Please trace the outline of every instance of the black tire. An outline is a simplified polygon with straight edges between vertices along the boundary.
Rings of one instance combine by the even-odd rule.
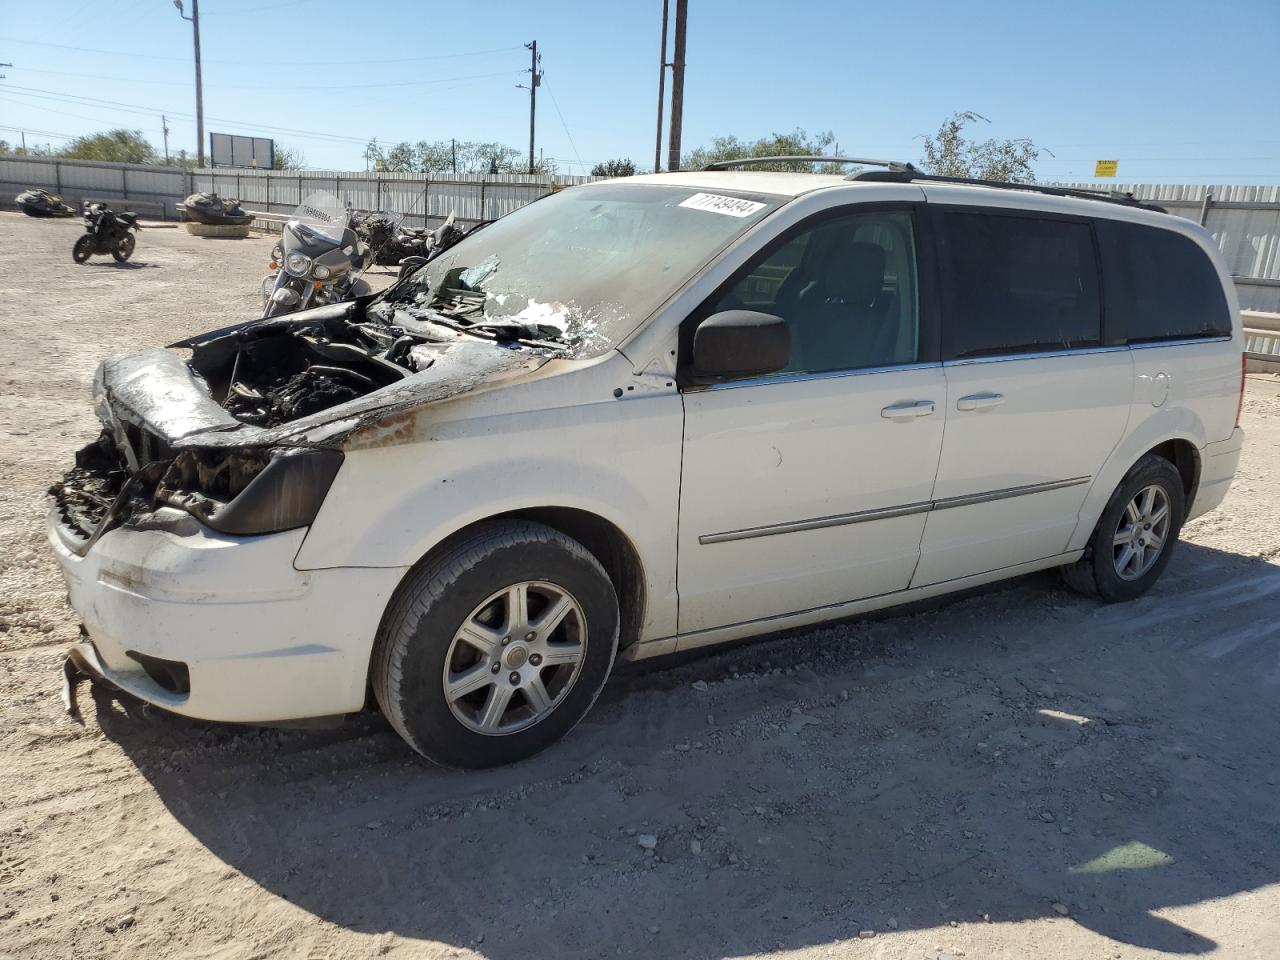
[[[112,249],[111,253],[114,259],[118,262],[123,262],[127,261],[134,251],[136,242],[134,236],[130,233],[123,234],[123,236]]]
[[[1102,512],[1081,560],[1061,568],[1063,578],[1069,587],[1087,596],[1098,597],[1109,603],[1129,601],[1143,595],[1158,580],[1173,554],[1185,513],[1185,497],[1181,476],[1175,466],[1163,457],[1152,454],[1143,458],[1124,477]],[[1169,522],[1163,546],[1151,567],[1135,579],[1124,579],[1116,569],[1113,539],[1118,532],[1128,504],[1143,490],[1154,484],[1163,491],[1168,504]]]
[[[92,236],[86,233],[77,239],[73,248],[73,259],[75,263],[82,264],[86,262],[94,252],[94,242]]]
[[[392,598],[379,629],[371,662],[372,689],[383,714],[412,748],[434,763],[458,768],[481,768],[515,762],[536,754],[567,734],[592,707],[608,679],[617,649],[619,617],[616,591],[600,563],[580,543],[543,524],[513,520],[484,522],[467,531],[411,571]],[[585,650],[576,677],[559,703],[533,725],[509,734],[490,735],[472,730],[456,717],[443,691],[446,661],[460,625],[488,597],[505,587],[525,581],[544,581],[568,591],[581,607],[586,626]]]

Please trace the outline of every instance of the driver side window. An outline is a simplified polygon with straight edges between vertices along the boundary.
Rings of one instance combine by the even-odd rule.
[[[783,317],[791,330],[791,360],[776,376],[869,368],[916,362],[919,351],[919,305],[913,219],[907,211],[872,211],[822,220],[766,253],[750,267],[746,276],[716,306],[716,310],[750,309]]]

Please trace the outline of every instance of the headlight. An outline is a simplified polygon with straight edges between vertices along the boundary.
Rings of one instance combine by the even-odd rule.
[[[306,276],[310,269],[311,263],[311,259],[303,254],[295,253],[289,255],[285,261],[285,268],[288,273],[294,276],[301,277]]]
[[[340,451],[324,448],[283,448],[275,449],[183,450],[174,460],[157,487],[156,496],[160,501],[185,509],[215,531],[237,536],[262,535],[311,525],[344,459]]]
[[[326,266],[317,264],[313,269],[312,274],[315,279],[320,280],[327,280],[331,275],[331,270]]]

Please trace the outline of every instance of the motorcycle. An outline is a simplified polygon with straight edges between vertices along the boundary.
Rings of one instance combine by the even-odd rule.
[[[75,215],[75,210],[64,202],[61,197],[38,188],[34,188],[20,193],[15,197],[15,203],[23,213],[30,217],[41,218],[70,217]]]
[[[456,211],[451,211],[447,219],[438,227],[430,231],[423,231],[411,255],[405,256],[400,262],[398,279],[402,278],[418,269],[438,254],[450,248],[466,235],[466,231],[456,225]]]
[[[131,212],[115,213],[105,204],[93,203],[85,210],[83,220],[86,232],[76,242],[72,250],[73,260],[78,264],[83,264],[94,254],[104,255],[109,253],[117,262],[126,262],[135,250],[135,238],[129,230],[141,230],[136,214]]]
[[[372,288],[359,276],[374,260],[372,252],[349,225],[350,215],[345,205],[335,195],[321,191],[307,196],[282,228],[281,241],[274,248],[269,266],[275,272],[262,278],[261,290],[265,317],[271,317],[324,304],[340,302],[369,294]]]
[[[450,246],[464,235],[463,230],[455,225],[456,215],[453,211],[444,223],[435,230],[400,226],[402,215],[362,211],[353,220],[353,227],[357,233],[375,252],[377,265],[398,265],[409,259],[424,262],[436,253]]]

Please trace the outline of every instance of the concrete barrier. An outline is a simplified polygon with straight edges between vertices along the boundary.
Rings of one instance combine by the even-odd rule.
[[[1280,313],[1272,313],[1246,310],[1241,312],[1242,323],[1245,343],[1246,371],[1251,372],[1261,372],[1276,373],[1280,372]]]

